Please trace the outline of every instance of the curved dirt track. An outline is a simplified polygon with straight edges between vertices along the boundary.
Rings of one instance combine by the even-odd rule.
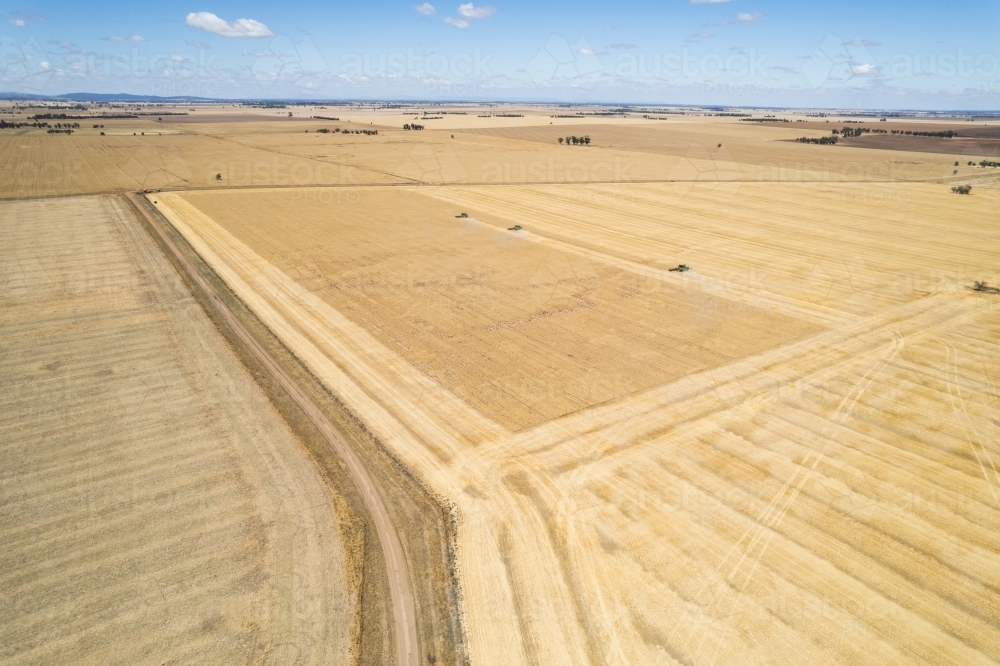
[[[392,603],[397,649],[397,663],[401,665],[418,664],[418,647],[414,605],[406,562],[398,534],[390,519],[385,505],[368,471],[353,450],[343,439],[333,425],[309,397],[305,395],[268,352],[261,347],[210,285],[191,265],[132,192],[128,197],[150,224],[187,272],[188,276],[202,288],[214,306],[245,345],[271,373],[299,406],[313,421],[344,461],[364,498],[366,506],[373,516],[388,568],[389,591]]]

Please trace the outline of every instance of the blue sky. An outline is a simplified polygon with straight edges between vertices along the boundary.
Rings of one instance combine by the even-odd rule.
[[[725,2],[678,0],[638,3],[487,1],[482,4],[429,2],[346,3],[171,0],[155,3],[41,1],[11,5],[1,25],[4,59],[0,90],[49,94],[81,91],[144,94],[185,94],[229,98],[268,97],[453,100],[474,99],[873,108],[1000,109],[1000,0],[971,0],[957,9],[938,2],[886,2],[796,3],[778,0],[732,0]]]

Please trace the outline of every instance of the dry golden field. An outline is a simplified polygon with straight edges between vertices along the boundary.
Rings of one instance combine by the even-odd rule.
[[[776,126],[703,116],[677,116],[663,122],[632,116],[625,118],[551,118],[556,109],[521,109],[523,117],[480,117],[474,112],[425,121],[426,130],[414,132],[401,129],[414,116],[347,109],[295,109],[292,119],[255,110],[199,108],[189,116],[171,116],[102,121],[103,130],[86,123],[72,135],[49,135],[38,129],[7,129],[0,131],[0,198],[52,196],[159,188],[279,187],[327,185],[347,188],[390,183],[570,183],[664,181],[689,182],[862,182],[877,189],[885,182],[953,181],[995,187],[998,172],[969,167],[966,162],[995,157],[995,147],[954,143],[954,155],[944,152],[882,151],[842,145],[832,147],[796,144],[794,138],[829,134],[810,123],[786,123]],[[572,134],[592,137],[590,146],[561,146],[556,139]],[[334,130],[378,130],[377,136],[338,133]],[[337,121],[314,119],[314,115],[341,118]]]
[[[420,649],[411,663],[526,664],[996,664],[1000,655],[1000,296],[970,289],[976,280],[1000,285],[1000,171],[968,166],[988,156],[967,140],[954,155],[921,139],[890,150],[795,143],[794,138],[830,134],[817,122],[763,124],[707,115],[554,118],[566,108],[507,107],[520,117],[490,117],[467,105],[415,132],[401,129],[420,113],[355,107],[277,111],[199,107],[187,117],[118,121],[115,132],[49,136],[34,130],[0,131],[0,198],[149,189],[148,201],[238,298],[355,419],[372,446],[360,452],[396,523],[415,603]],[[45,663],[59,639],[98,662],[132,615],[66,625],[60,618],[161,592],[137,621],[191,624],[150,628],[120,658],[134,663],[159,644],[213,661],[264,661],[275,636],[290,636],[281,649],[310,645],[307,662],[345,663],[358,640],[357,516],[337,515],[338,495],[219,339],[145,234],[111,197],[5,202],[2,276],[4,385],[31,387],[3,393],[5,420],[7,511],[15,586],[1,645],[43,637],[12,661]],[[129,436],[106,396],[121,392],[118,370],[100,376],[103,360],[148,369],[164,387],[139,405]],[[78,548],[114,536],[100,554],[140,571],[199,572],[205,584],[151,588],[154,573],[64,581],[91,561]],[[139,484],[132,511],[59,505],[81,477],[91,484]],[[45,285],[76,285],[72,271],[127,270],[99,257],[144,267],[125,289],[101,287],[72,298]],[[296,593],[281,576],[310,577],[307,609],[285,616],[274,590]],[[149,543],[183,543],[196,539],[189,556],[169,558]],[[261,638],[212,642],[212,632],[234,628]],[[199,461],[170,468],[169,443]],[[209,532],[231,560],[197,550]],[[151,516],[131,541],[119,532],[137,516]],[[166,414],[182,413],[190,432],[166,429]],[[64,383],[46,383],[48,366],[73,370]],[[180,519],[192,492],[212,497]],[[454,518],[454,534],[418,517]],[[558,144],[567,134],[592,138],[587,147]],[[315,132],[321,129],[378,129],[378,135]],[[87,327],[83,304],[107,315]],[[65,219],[91,226],[66,237]],[[209,602],[223,621],[193,613]],[[71,430],[66,413],[95,425]],[[84,595],[57,596],[90,579]],[[298,530],[275,531],[294,514]],[[970,197],[949,189],[972,183]]]
[[[957,198],[944,184],[706,183],[371,187],[351,197],[337,189],[215,191],[150,195],[164,215],[282,339],[411,469],[459,507],[459,573],[464,595],[461,609],[472,664],[995,663],[1000,657],[1000,480],[997,451],[1000,308],[997,298],[968,289],[974,279],[1000,281],[996,192]],[[693,266],[687,274],[667,271],[678,262]]]
[[[358,657],[358,557],[354,527],[291,432],[237,360],[155,246],[117,198],[79,197],[0,203],[0,360],[0,481],[0,664],[272,663],[354,664]]]

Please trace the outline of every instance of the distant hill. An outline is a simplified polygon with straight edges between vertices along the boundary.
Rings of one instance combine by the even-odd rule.
[[[53,96],[11,92],[0,92],[0,99],[7,100],[67,101],[96,102],[186,102],[205,102],[224,101],[201,97],[189,96],[179,96],[167,97],[147,95],[137,95],[121,93],[115,94],[85,93],[70,93]]]

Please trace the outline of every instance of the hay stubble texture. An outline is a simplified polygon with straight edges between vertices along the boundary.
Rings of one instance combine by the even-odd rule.
[[[585,257],[535,243],[521,235],[472,219],[457,219],[451,206],[417,192],[394,189],[368,189],[351,202],[334,192],[284,191],[189,193],[184,198],[295,281],[484,414],[511,430],[518,430],[768,348],[817,329],[783,314],[763,311],[661,280],[652,280]]]

